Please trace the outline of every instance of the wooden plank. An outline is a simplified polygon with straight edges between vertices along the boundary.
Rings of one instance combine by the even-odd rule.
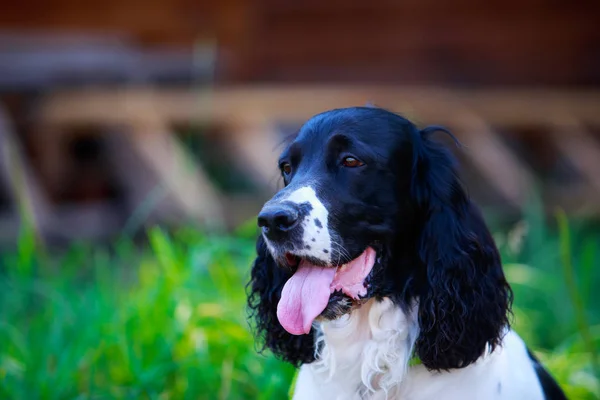
[[[217,120],[224,122],[258,115],[268,120],[298,122],[303,121],[315,114],[331,108],[363,105],[368,101],[400,113],[409,106],[420,119],[432,123],[450,123],[457,119],[453,116],[464,106],[491,124],[536,124],[543,123],[551,118],[550,112],[561,110],[586,123],[600,124],[600,91],[534,90],[457,90],[453,91],[430,87],[398,87],[367,85],[363,86],[245,86],[222,87],[212,90],[162,89],[144,88],[65,91],[49,95],[41,105],[39,117],[46,124],[68,124],[91,123],[103,126],[127,123],[138,116],[140,107],[149,106],[160,118],[170,122],[209,121]]]
[[[600,146],[581,124],[570,119],[572,121],[563,122],[550,129],[552,140],[556,142],[556,147],[572,164],[585,178],[595,190],[596,194],[600,194]]]
[[[43,193],[37,182],[18,142],[8,115],[0,104],[0,176],[7,184],[19,218],[19,228],[26,224],[33,229],[38,239],[41,240],[44,226],[48,221],[48,205]]]
[[[151,113],[146,112],[135,122],[130,125],[133,133],[128,137],[134,150],[154,172],[186,217],[202,223],[210,227],[223,227],[223,210],[220,203],[218,193],[201,167],[194,162],[192,158],[169,129],[166,121],[153,117]]]
[[[529,190],[532,186],[533,174],[518,158],[489,126],[486,122],[476,115],[463,115],[458,130],[464,138],[463,144],[467,146],[462,153],[470,159],[487,179],[487,183],[496,188],[513,206],[520,208],[525,202]]]
[[[270,191],[277,189],[280,175],[277,165],[279,154],[282,149],[277,147],[282,141],[281,137],[271,122],[260,118],[255,118],[251,120],[247,119],[240,121],[236,121],[225,128],[229,152],[234,155],[233,159],[241,170],[246,172],[248,177],[254,181],[254,183]]]

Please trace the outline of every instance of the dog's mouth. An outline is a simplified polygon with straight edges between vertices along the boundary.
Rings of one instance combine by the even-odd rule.
[[[347,263],[336,267],[319,266],[306,259],[295,256],[291,254],[286,254],[286,262],[292,267],[297,266],[296,271],[284,286],[277,309],[277,316],[284,329],[290,333],[296,335],[308,334],[315,319],[323,313],[332,300],[342,300],[345,296],[353,301],[360,301],[367,293],[366,280],[374,266],[376,259],[376,252],[372,247],[368,247],[361,255]]]

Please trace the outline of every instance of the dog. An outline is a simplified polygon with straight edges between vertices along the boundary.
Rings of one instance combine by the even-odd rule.
[[[384,109],[369,106],[330,110],[308,119],[280,156],[279,165],[285,186],[263,206],[258,216],[259,234],[248,287],[248,304],[258,337],[275,355],[299,368],[293,398],[298,400],[365,399],[448,399],[505,400],[566,399],[564,392],[508,324],[513,295],[504,275],[498,250],[477,206],[470,200],[458,177],[456,162],[449,150],[430,136],[439,130],[453,136],[446,128],[433,126],[420,130],[411,121]]]

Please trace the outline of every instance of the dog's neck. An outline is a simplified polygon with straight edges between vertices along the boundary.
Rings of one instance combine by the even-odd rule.
[[[372,397],[378,392],[392,397],[407,371],[414,344],[418,334],[415,306],[410,313],[406,313],[386,297],[381,301],[371,300],[358,309],[336,320],[320,323],[317,338],[317,361],[311,365],[316,379],[321,380],[324,385],[335,385],[341,391],[348,391],[348,398]],[[349,387],[347,382],[359,382],[358,387]]]

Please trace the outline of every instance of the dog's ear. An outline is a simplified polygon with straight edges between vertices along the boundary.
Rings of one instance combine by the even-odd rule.
[[[478,359],[484,351],[494,349],[500,342],[505,328],[509,325],[508,316],[512,300],[512,293],[502,270],[500,257],[492,237],[478,209],[469,199],[458,178],[454,158],[446,148],[430,139],[428,134],[441,128],[433,127],[415,134],[413,150],[413,173],[411,185],[411,194],[423,216],[423,223],[418,242],[419,257],[425,269],[419,297],[419,322],[420,332],[416,344],[416,350],[423,364],[429,369],[440,370],[465,367]]]
[[[252,266],[251,273],[251,278],[247,285],[248,304],[254,323],[255,332],[264,347],[268,348],[279,358],[296,366],[313,362],[315,358],[315,335],[313,330],[307,335],[293,335],[287,332],[280,324],[277,317],[277,307],[283,287],[293,273],[277,265],[268,250],[263,238],[259,236],[256,246],[257,256]]]

